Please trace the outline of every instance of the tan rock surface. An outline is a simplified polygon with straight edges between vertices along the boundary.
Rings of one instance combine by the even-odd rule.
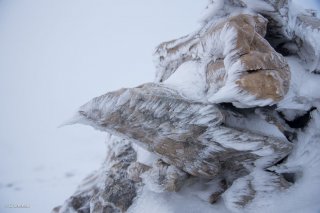
[[[274,103],[282,99],[289,89],[290,73],[288,65],[283,56],[275,51],[267,41],[263,38],[266,34],[267,20],[259,15],[240,14],[240,15],[233,16],[213,24],[207,24],[195,34],[171,41],[160,44],[155,54],[158,59],[158,65],[157,80],[161,82],[170,77],[182,63],[191,60],[198,60],[202,63],[206,63],[206,79],[208,95],[209,100],[217,92],[223,87],[238,87],[237,91],[233,93],[234,99],[229,101],[239,101],[236,95],[242,95],[246,96],[250,95],[254,96],[257,100],[262,100],[269,99],[268,104]],[[212,101],[215,102],[213,97]]]

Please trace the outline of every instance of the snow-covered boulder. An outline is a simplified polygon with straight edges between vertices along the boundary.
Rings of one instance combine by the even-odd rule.
[[[231,102],[239,105],[248,106],[261,106],[270,105],[276,103],[283,98],[289,89],[290,75],[288,64],[283,56],[275,51],[271,46],[264,38],[267,28],[268,20],[259,15],[243,14],[234,15],[218,21],[210,22],[202,27],[198,32],[176,40],[160,44],[156,51],[157,71],[157,81],[166,83],[166,79],[170,80],[170,76],[175,72],[181,72],[180,66],[189,61],[196,61],[200,73],[203,73],[205,87],[202,87],[204,99],[212,103]],[[186,71],[184,74],[189,75]]]
[[[210,0],[200,28],[191,34],[159,45],[155,51],[156,73],[155,83],[148,83],[132,88],[125,88],[96,97],[81,107],[69,124],[79,123],[88,125],[113,135],[108,141],[110,146],[107,158],[101,169],[85,180],[76,193],[72,196],[60,207],[55,208],[54,212],[64,213],[75,212],[128,212],[132,213],[143,212],[276,212],[317,212],[320,208],[318,200],[320,183],[319,162],[320,143],[319,130],[320,85],[319,66],[320,57],[319,36],[320,20],[312,13],[300,10],[292,1],[282,0]]]

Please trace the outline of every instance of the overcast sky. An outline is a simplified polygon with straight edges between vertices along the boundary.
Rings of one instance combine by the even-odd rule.
[[[194,0],[163,0],[159,1],[139,0],[0,0],[0,95],[1,99],[0,122],[0,212],[22,212],[20,209],[5,209],[3,205],[14,204],[29,204],[32,208],[23,210],[23,212],[49,212],[52,207],[63,202],[75,189],[80,180],[91,171],[98,168],[105,155],[104,134],[84,126],[67,127],[58,129],[57,126],[72,116],[77,108],[92,98],[106,92],[124,87],[131,87],[153,80],[155,71],[152,60],[152,54],[156,45],[163,41],[174,39],[190,32],[198,26],[197,20],[207,0],[198,1],[195,5]]]

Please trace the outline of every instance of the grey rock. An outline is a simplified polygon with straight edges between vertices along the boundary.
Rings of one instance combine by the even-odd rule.
[[[187,179],[188,178],[188,174],[172,165],[170,165],[164,162],[160,159],[155,162],[150,170],[143,174],[143,181],[150,190],[157,192],[162,192],[166,191],[171,192],[175,192],[179,191]]]
[[[146,165],[139,162],[134,162],[136,163],[133,163],[129,166],[127,171],[128,173],[128,178],[136,182],[141,182],[142,180],[141,175],[147,171],[151,169],[151,167]]]
[[[53,213],[69,213],[69,212],[86,213],[92,212],[97,213],[116,213],[125,212],[131,205],[137,194],[137,192],[142,185],[141,181],[135,182],[128,178],[128,173],[127,171],[128,167],[136,161],[136,153],[129,142],[125,140],[115,137],[113,137],[109,140],[110,144],[110,148],[105,162],[100,170],[95,172],[83,180],[75,193],[68,199],[65,202],[62,206],[54,208]]]

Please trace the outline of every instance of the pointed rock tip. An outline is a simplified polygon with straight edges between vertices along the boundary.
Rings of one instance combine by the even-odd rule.
[[[72,117],[66,120],[59,125],[58,128],[61,128],[67,126],[76,124],[81,123],[81,122],[83,119],[83,115],[81,115],[81,114],[78,110]]]

